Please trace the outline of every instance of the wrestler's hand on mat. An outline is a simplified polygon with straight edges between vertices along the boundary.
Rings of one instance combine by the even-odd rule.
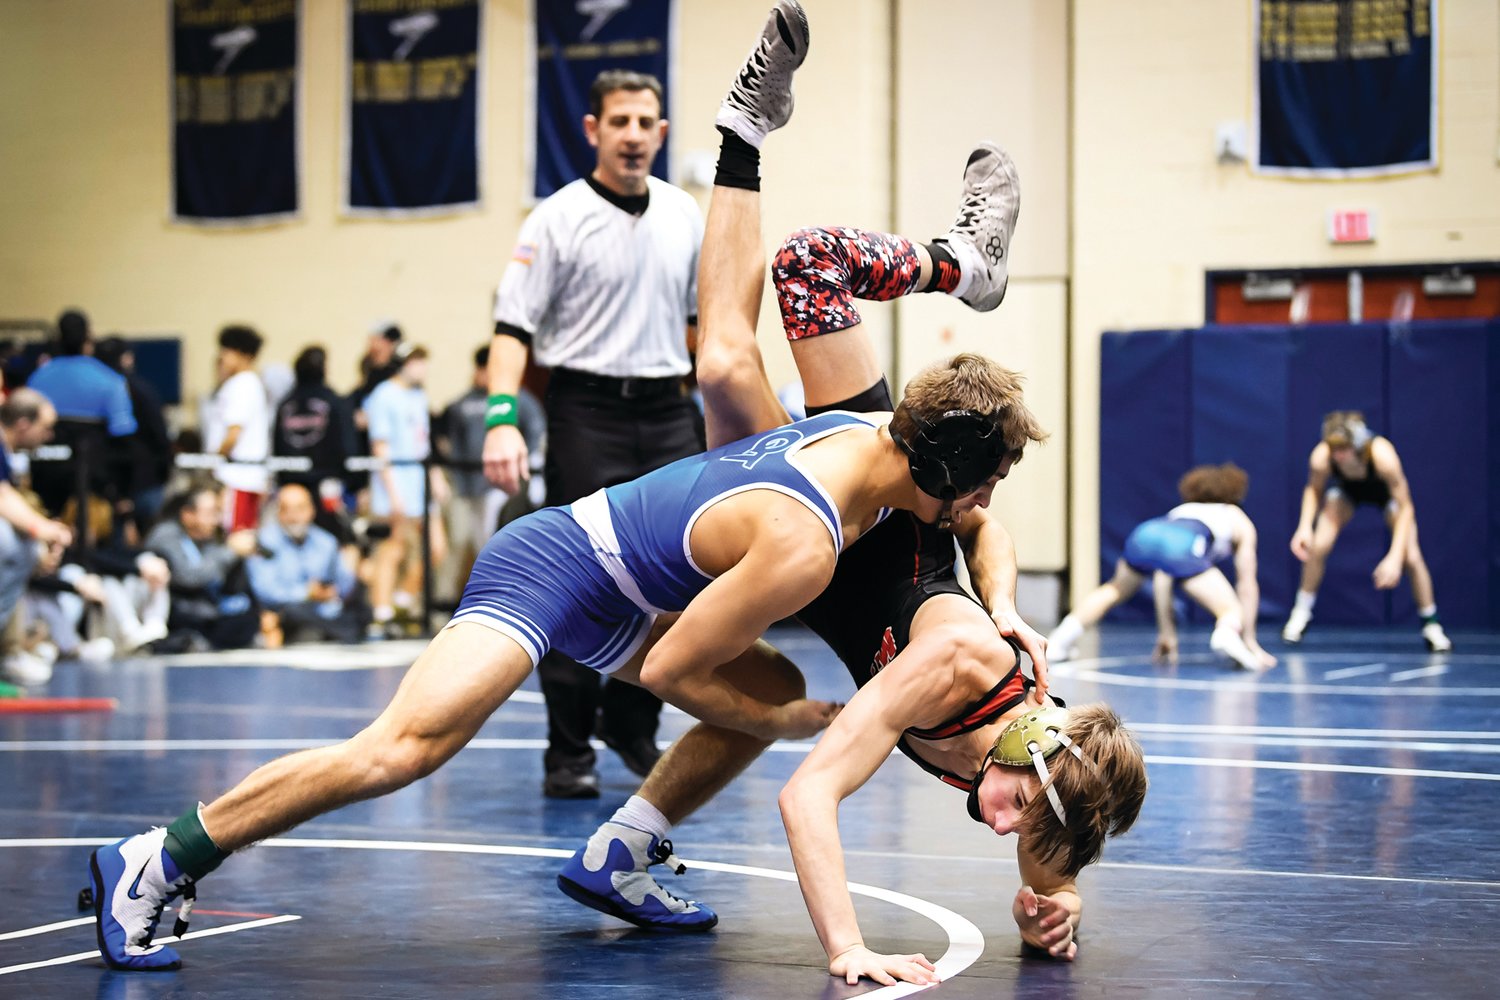
[[[513,495],[518,491],[523,472],[528,468],[528,449],[518,427],[513,425],[499,425],[489,430],[485,436],[482,455],[485,476],[493,484],[506,493]]]
[[[855,985],[862,976],[884,985],[893,985],[898,981],[924,985],[940,982],[933,965],[923,954],[889,955],[876,953],[861,945],[846,950],[833,958],[829,964],[829,975],[843,978],[849,985]]]
[[[797,699],[775,707],[767,737],[773,739],[803,739],[816,735],[831,723],[843,706],[839,703],[807,699]]]
[[[1290,542],[1290,548],[1295,557],[1300,561],[1306,562],[1311,550],[1312,531],[1298,528],[1294,533]]]
[[[992,617],[1001,636],[1013,639],[1031,659],[1035,686],[1029,696],[1037,704],[1041,705],[1049,689],[1048,670],[1046,655],[1046,639],[1021,618],[1013,609],[994,612]]]
[[[1077,950],[1070,910],[1060,901],[1048,896],[1038,894],[1029,886],[1021,886],[1013,903],[1013,915],[1024,941],[1031,946],[1044,950],[1052,957],[1071,962],[1076,955]]]
[[[1394,588],[1400,581],[1403,567],[1401,557],[1388,555],[1380,560],[1372,574],[1374,585],[1377,589],[1384,590]]]
[[[1174,666],[1178,665],[1178,640],[1175,635],[1169,636],[1158,635],[1153,651],[1152,660],[1156,663]]]

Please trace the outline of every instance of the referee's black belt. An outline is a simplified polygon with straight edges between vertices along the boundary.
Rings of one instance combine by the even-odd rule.
[[[562,367],[552,370],[551,384],[561,389],[579,390],[607,397],[625,400],[653,399],[682,394],[682,376],[652,377],[617,377],[598,374]]]

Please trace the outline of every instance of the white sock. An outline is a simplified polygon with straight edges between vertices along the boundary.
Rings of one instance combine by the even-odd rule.
[[[1073,614],[1067,614],[1048,637],[1049,646],[1059,646],[1065,649],[1070,648],[1077,643],[1084,631],[1084,627]]]
[[[393,608],[389,605],[382,605],[374,608],[372,614],[374,622],[379,623],[390,621],[394,616]]]
[[[397,590],[393,595],[393,604],[396,609],[409,610],[415,605],[415,599],[413,595],[404,591]]]
[[[1308,614],[1312,612],[1317,596],[1316,592],[1308,592],[1299,590],[1296,595],[1294,603],[1294,610]]]
[[[947,293],[951,296],[961,298],[973,284],[975,274],[986,270],[986,264],[977,249],[965,239],[952,239],[944,241],[959,265],[960,276],[958,284]]]
[[[623,806],[616,810],[610,821],[631,827],[653,835],[659,840],[666,839],[671,829],[671,824],[657,808],[639,795],[632,795]]]
[[[1437,611],[1435,603],[1418,609],[1419,617],[1425,620],[1436,617]]]

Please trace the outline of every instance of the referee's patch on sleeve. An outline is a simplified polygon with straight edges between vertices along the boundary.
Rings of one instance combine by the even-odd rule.
[[[528,265],[533,263],[536,248],[536,244],[532,243],[518,243],[513,251],[513,261]]]

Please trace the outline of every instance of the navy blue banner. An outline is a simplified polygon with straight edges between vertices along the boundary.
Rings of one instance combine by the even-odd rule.
[[[591,172],[596,164],[595,153],[583,134],[582,119],[588,112],[589,88],[599,72],[608,69],[625,69],[654,75],[662,84],[670,104],[670,47],[672,16],[672,0],[535,0],[535,79],[534,172],[533,195],[540,200],[561,187]],[[668,180],[670,134],[653,164],[653,175]]]
[[[1337,178],[1371,176],[1436,168],[1437,162],[1436,0],[1409,0],[1399,3],[1358,0],[1259,0],[1257,7],[1258,80],[1257,93],[1258,173]]]
[[[478,135],[479,53],[481,34],[480,0],[350,0],[350,66],[345,209],[352,214],[402,214],[475,205],[479,202]]]
[[[299,0],[173,0],[172,11],[174,102],[174,219],[190,222],[261,222],[295,214],[298,209],[297,125]]]

